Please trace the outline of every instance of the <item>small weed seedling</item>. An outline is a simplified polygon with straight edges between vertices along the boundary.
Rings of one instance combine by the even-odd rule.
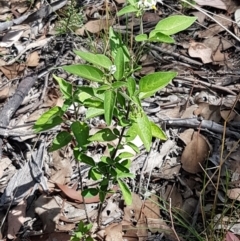
[[[114,31],[110,27],[108,36],[109,44],[109,50],[106,55],[75,50],[74,53],[87,62],[84,64],[71,65],[62,67],[67,72],[73,74],[91,82],[95,82],[96,87],[84,86],[76,86],[59,77],[54,75],[54,79],[58,82],[61,92],[65,100],[62,107],[54,107],[49,110],[40,117],[35,124],[34,128],[36,132],[45,131],[62,124],[69,127],[67,132],[66,130],[60,132],[53,141],[50,151],[54,151],[67,145],[72,142],[75,159],[90,166],[88,177],[100,183],[96,188],[88,188],[82,191],[82,195],[86,198],[90,196],[99,195],[102,204],[105,200],[107,194],[111,191],[112,185],[117,184],[122,192],[125,201],[128,206],[132,203],[132,199],[130,190],[125,180],[134,176],[130,171],[132,153],[124,151],[124,146],[128,146],[139,154],[139,148],[132,142],[138,135],[148,152],[150,149],[153,136],[162,140],[167,140],[167,137],[160,127],[150,120],[147,116],[142,107],[141,102],[144,98],[150,97],[170,83],[170,81],[178,74],[175,72],[157,72],[144,76],[138,80],[134,77],[134,73],[141,68],[130,56],[130,52],[126,43],[122,43],[122,36]],[[159,22],[149,35],[143,33],[137,36],[134,40],[143,42],[141,47],[150,42],[161,42],[174,43],[174,39],[170,35],[177,33],[189,27],[196,19],[195,17],[177,16],[172,16]],[[97,164],[92,157],[86,154],[89,146],[96,142],[106,142],[109,155],[103,155]],[[156,2],[144,1],[140,4],[135,0],[131,0],[128,5],[119,12],[118,15],[135,12],[140,18],[148,6],[143,5],[147,2],[155,6]],[[102,129],[93,135],[90,135],[89,119],[100,116],[104,118],[107,127]],[[70,121],[64,119],[65,114],[72,105],[74,109],[74,116]],[[80,106],[84,106],[87,110],[84,119],[79,116],[78,111]],[[110,144],[115,140],[116,145]],[[102,212],[100,207],[99,215]]]
[[[93,225],[91,224],[84,224],[83,221],[80,221],[79,225],[78,223],[78,227],[77,229],[74,233],[71,238],[71,241],[80,241],[78,240],[85,241],[94,241],[94,239],[90,236],[90,232],[92,228]]]

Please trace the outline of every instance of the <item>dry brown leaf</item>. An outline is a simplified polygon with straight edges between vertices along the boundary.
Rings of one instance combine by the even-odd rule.
[[[59,205],[59,204],[54,197],[49,197],[45,195],[41,195],[35,202],[35,211],[39,216],[43,223],[43,230],[46,232],[52,232],[56,229],[56,225],[59,221],[59,217],[61,213],[61,208]]]
[[[224,2],[220,0],[210,0],[212,1],[206,0],[195,0],[196,3],[201,6],[209,6],[214,7],[220,9],[227,10],[227,8]]]
[[[212,50],[213,49],[209,48],[202,43],[197,43],[199,42],[192,41],[188,50],[188,52],[191,57],[200,58],[204,64],[213,62],[212,61],[212,57],[211,59],[212,54]]]
[[[161,19],[159,15],[155,12],[145,12],[142,18],[143,22],[148,22],[152,23],[156,22],[156,23]]]
[[[122,223],[122,230],[124,231],[123,240],[130,241],[139,241],[137,234],[136,227],[132,225],[133,224],[129,221],[127,221],[123,220]]]
[[[229,41],[226,40],[221,38],[221,40],[219,36],[214,36],[210,38],[206,38],[203,42],[207,47],[211,48],[213,52],[216,52],[217,50],[221,51],[226,50],[233,46],[234,44]]]
[[[194,131],[191,142],[186,146],[182,154],[181,159],[183,169],[188,172],[194,174],[198,172],[202,171],[201,166],[203,166],[204,162],[209,154],[210,150],[210,148],[209,144],[205,138],[199,133]]]
[[[211,37],[218,34],[223,31],[227,31],[222,27],[220,26],[221,23],[224,27],[228,29],[232,24],[232,20],[225,15],[221,14],[219,14],[214,16],[214,19],[220,23],[220,24],[216,23],[210,25],[208,28],[201,31],[199,31],[198,36],[201,38],[207,38],[211,39]]]
[[[191,142],[194,131],[195,130],[190,128],[188,129],[187,129],[179,135],[179,137],[185,144],[186,145],[190,143]]]
[[[105,238],[106,241],[121,241],[123,240],[122,235],[123,234],[122,231],[122,227],[121,223],[114,223],[110,224],[107,228],[106,226],[105,233],[106,237]]]
[[[0,101],[2,101],[8,98],[9,96],[10,87],[11,86],[7,85],[2,89],[0,91]]]
[[[38,52],[36,51],[32,52],[27,58],[26,65],[30,67],[34,67],[38,66],[40,57],[39,56]]]
[[[194,111],[194,114],[197,116],[199,116],[203,117],[204,120],[211,120],[217,123],[221,120],[220,110],[220,106],[216,105],[211,105],[208,103],[199,103],[199,107]]]
[[[22,200],[17,206],[10,210],[9,214],[8,215],[8,228],[7,235],[8,239],[12,239],[11,240],[16,238],[16,235],[23,224],[25,220],[26,210],[27,204],[26,200]]]
[[[228,198],[235,200],[236,200],[240,201],[240,188],[232,188],[234,189],[229,189],[227,190],[227,194]]]
[[[136,231],[138,238],[139,241],[146,241],[148,237],[148,232],[147,221],[145,215],[142,213],[141,212],[140,217],[138,221],[136,226],[137,230]]]
[[[195,104],[193,105],[192,105],[186,108],[186,110],[183,110],[180,116],[180,118],[191,118],[195,116],[193,115],[194,111],[198,108],[198,105]]]
[[[146,218],[151,218],[156,219],[161,218],[160,213],[160,208],[158,204],[158,197],[154,195],[153,195],[147,199],[144,203],[143,213],[145,214]]]
[[[91,33],[98,33],[102,30],[108,28],[108,27],[113,25],[114,21],[114,20],[99,19],[97,20],[91,20],[84,25],[84,26],[79,29],[76,30],[75,33],[82,36],[84,35],[85,31],[87,31]]]
[[[225,121],[229,122],[231,121],[236,117],[237,113],[233,110],[221,110],[220,112],[221,116]]]
[[[23,64],[13,63],[12,65],[2,66],[0,66],[0,69],[9,80],[12,79],[19,77],[20,77],[24,70],[26,66]]]
[[[124,210],[124,216],[123,220],[128,221],[126,222],[131,222],[133,219],[137,221],[140,217],[141,210],[142,206],[142,201],[138,195],[136,193],[132,193],[132,204],[125,207]]]
[[[167,224],[163,219],[153,219],[149,218],[148,221],[148,226],[152,228],[149,228],[152,233],[157,233],[155,232],[164,233],[164,235],[168,240],[175,241],[179,241],[175,235],[173,231]]]

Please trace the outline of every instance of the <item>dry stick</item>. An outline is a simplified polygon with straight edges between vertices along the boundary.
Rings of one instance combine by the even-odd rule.
[[[239,42],[240,42],[240,39],[234,34],[223,25],[209,14],[201,8],[185,0],[181,0],[181,1],[186,3],[190,5],[192,7],[196,9],[207,16],[208,17],[212,20],[218,24],[226,31],[234,38]]]
[[[236,96],[236,93],[232,91],[225,87],[216,85],[214,84],[209,83],[193,78],[177,77],[173,80],[175,81],[180,80],[193,82],[195,83],[199,83],[205,86],[214,88],[215,89],[227,92],[228,93]],[[195,87],[197,87],[196,85]]]
[[[193,60],[192,59],[185,56],[181,55],[177,53],[174,53],[170,51],[154,45],[152,44],[146,44],[146,46],[148,46],[153,49],[165,54],[168,54],[175,57],[180,59],[185,62],[200,66],[204,65],[203,64],[197,61]]]
[[[11,118],[19,107],[27,94],[37,79],[37,75],[33,73],[31,73],[22,80],[19,85],[16,91],[12,97],[6,104],[3,108],[0,113],[0,126],[8,126],[11,119]],[[0,139],[0,161],[2,157],[2,148],[3,140],[1,136]]]
[[[222,142],[220,157],[220,161],[218,173],[216,189],[216,193],[215,194],[213,207],[212,211],[212,215],[216,214],[215,213],[216,206],[217,202],[218,195],[217,194],[219,188],[221,175],[221,170],[224,163],[226,159],[223,158],[224,148],[225,141],[227,132],[227,123],[231,114],[235,107],[239,99],[240,95],[240,93],[239,93],[231,109],[231,111],[229,111],[229,113],[225,121],[224,122],[224,128]]]
[[[169,200],[169,209],[171,224],[171,228],[177,240],[180,241],[179,237],[178,236],[174,227],[173,219],[172,215],[171,206],[171,197]]]

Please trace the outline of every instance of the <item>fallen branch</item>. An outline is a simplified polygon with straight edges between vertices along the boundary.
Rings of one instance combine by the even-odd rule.
[[[21,81],[16,91],[12,97],[6,104],[3,108],[0,113],[0,125],[1,127],[5,127],[8,126],[11,119],[11,118],[19,107],[33,85],[37,79],[37,75],[32,73],[33,74],[30,74]],[[0,160],[2,156],[2,147],[3,141],[1,136],[0,139]],[[5,135],[7,135],[3,133],[3,137]]]
[[[224,130],[224,126],[221,125],[209,120],[202,120],[198,118],[188,118],[184,119],[178,118],[177,119],[173,119],[165,120],[163,121],[169,126],[181,127],[196,128],[201,128],[202,130],[206,129],[213,132],[221,134],[223,134]],[[231,136],[235,138],[240,139],[240,133],[234,132],[236,131],[232,131],[228,128],[226,128],[225,132],[226,136]]]

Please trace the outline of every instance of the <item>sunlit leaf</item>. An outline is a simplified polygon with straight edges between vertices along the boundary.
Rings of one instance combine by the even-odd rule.
[[[112,65],[112,63],[110,59],[106,56],[102,54],[94,54],[89,52],[85,52],[76,50],[73,52],[75,53],[80,57],[90,63],[97,65],[106,69],[109,69]]]
[[[91,81],[99,82],[103,82],[104,73],[99,69],[95,67],[88,65],[71,65],[67,66],[63,66],[62,68],[69,73],[76,75]]]
[[[196,20],[198,18],[194,17],[190,17],[181,15],[176,15],[172,16],[165,18],[158,23],[155,28],[157,30],[166,35],[170,35],[175,34],[186,29],[192,25]]]
[[[116,92],[113,90],[108,90],[105,92],[104,105],[104,114],[105,120],[108,126],[110,126],[112,121],[114,106],[115,108],[116,98]]]

